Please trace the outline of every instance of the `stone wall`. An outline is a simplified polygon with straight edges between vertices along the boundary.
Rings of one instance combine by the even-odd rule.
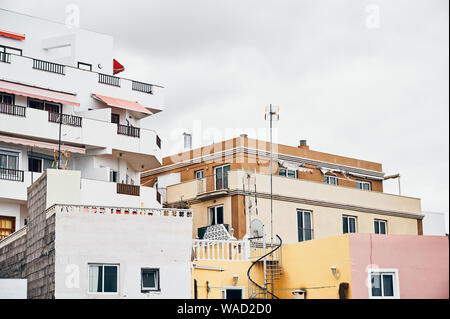
[[[47,219],[46,216],[46,201],[47,177],[44,173],[33,185],[28,188],[28,199],[27,203],[28,213],[28,222],[26,234],[18,238],[0,249],[0,278],[26,278],[28,282],[27,298],[31,299],[44,298],[54,298],[55,282],[55,215]]]

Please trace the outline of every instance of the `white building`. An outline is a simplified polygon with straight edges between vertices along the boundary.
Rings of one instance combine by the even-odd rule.
[[[81,171],[81,203],[96,205],[142,207],[160,207],[160,196],[154,188],[139,186],[140,172],[161,165],[161,141],[153,129],[141,127],[140,120],[161,111],[163,107],[163,98],[160,86],[113,76],[113,37],[76,28],[68,28],[64,25],[0,10],[0,239],[26,225],[27,213],[26,204],[28,187],[49,167],[76,170]]]

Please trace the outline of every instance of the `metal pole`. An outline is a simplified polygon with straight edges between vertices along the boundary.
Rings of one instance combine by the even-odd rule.
[[[265,288],[264,295],[265,293],[264,298],[267,299],[267,271],[266,260],[267,256],[264,257],[263,262],[263,266],[264,286]],[[266,249],[265,232],[265,227],[263,227],[263,254],[265,255],[266,253]]]
[[[400,174],[398,177],[398,183],[399,195],[401,195],[401,187],[400,178]]]
[[[273,174],[272,169],[273,164],[272,155],[272,118],[273,114],[272,109],[272,104],[270,104],[270,111],[269,109],[270,117],[270,206],[271,226],[271,245],[273,245],[273,200],[272,202],[273,196],[272,190],[273,186],[272,182]]]
[[[59,132],[58,149],[58,169],[60,169],[60,165],[61,149],[61,136],[62,118],[62,105],[61,108],[59,115]]]

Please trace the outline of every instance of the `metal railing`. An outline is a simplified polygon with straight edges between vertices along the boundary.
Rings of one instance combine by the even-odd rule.
[[[127,125],[117,124],[117,134],[140,138],[140,128],[129,126]]]
[[[152,94],[152,85],[145,83],[136,81],[132,81],[132,90],[133,90],[145,93]]]
[[[195,260],[219,260],[226,261],[224,260],[237,261],[249,261],[249,242],[244,240],[216,240],[192,239],[194,256]]]
[[[64,75],[64,70],[65,66],[60,64],[55,63],[36,59],[33,59],[33,68],[36,69],[40,70],[54,73]]]
[[[122,194],[136,196],[140,196],[140,186],[136,185],[126,184],[121,183],[117,183],[117,192],[118,194]]]
[[[20,170],[4,168],[0,168],[0,179],[6,180],[23,182],[24,180],[24,171]]]
[[[120,87],[120,78],[118,77],[113,76],[105,74],[99,73],[99,77],[98,82],[100,83],[118,87]]]
[[[11,54],[4,52],[0,52],[0,62],[9,63],[11,63]]]
[[[78,127],[82,127],[82,118],[77,116],[65,114],[62,114],[54,112],[48,112],[48,121],[50,122],[59,123],[60,121],[60,115],[61,117],[61,123],[67,125]]]
[[[17,116],[21,117],[25,117],[26,115],[26,107],[14,105],[10,104],[0,103],[0,113],[5,114]]]

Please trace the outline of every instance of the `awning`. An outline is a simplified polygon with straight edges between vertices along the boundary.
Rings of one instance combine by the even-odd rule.
[[[59,149],[59,145],[56,143],[52,143],[39,141],[28,139],[21,138],[2,135],[0,135],[0,142],[2,142],[27,146],[56,151]],[[84,148],[65,145],[61,144],[61,151],[74,153],[85,154],[85,150]]]
[[[0,36],[4,36],[10,38],[21,40],[25,40],[25,35],[23,34],[18,33],[1,29],[0,30]]]
[[[130,101],[111,97],[101,95],[97,94],[92,94],[92,97],[103,102],[112,107],[115,107],[124,109],[135,112],[142,113],[148,115],[154,114],[142,105],[137,102]]]
[[[115,75],[125,70],[124,66],[120,64],[117,60],[113,59],[113,74]]]
[[[71,105],[80,106],[76,99],[76,96],[68,93],[64,93],[35,87],[8,81],[0,80],[0,92],[2,92],[29,97],[52,102]]]

